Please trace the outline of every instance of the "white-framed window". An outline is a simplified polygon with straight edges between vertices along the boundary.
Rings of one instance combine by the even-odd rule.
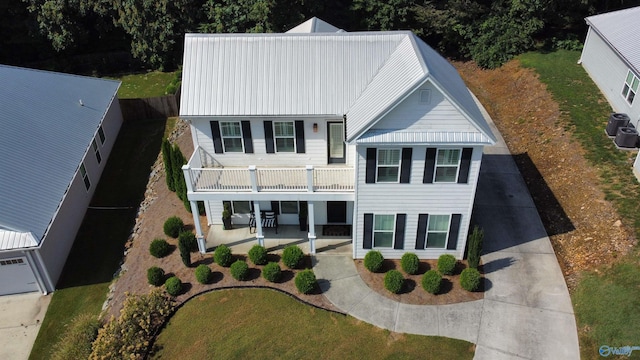
[[[426,248],[445,248],[446,246],[449,232],[451,216],[449,215],[429,215],[428,220],[426,239]]]
[[[102,126],[101,124],[98,130],[98,134],[100,141],[101,145],[104,145],[106,139],[104,131]]]
[[[244,152],[241,126],[240,122],[220,122],[220,130],[225,153],[226,152]]]
[[[626,78],[624,86],[623,85],[622,95],[631,106],[637,93],[640,81],[636,75],[629,70]]]
[[[434,182],[447,183],[453,183],[457,181],[461,156],[461,149],[438,149],[437,151]]]
[[[81,164],[80,167],[80,172],[84,182],[86,189],[89,190],[91,185],[90,182],[90,178],[89,180],[88,174],[84,165],[85,164]]]
[[[393,246],[393,242],[395,230],[395,214],[374,214],[373,241],[373,248],[390,248]]]
[[[299,211],[298,206],[298,202],[296,201],[281,201],[280,204],[280,210],[281,214],[298,214]]]
[[[386,182],[397,183],[399,180],[401,160],[401,153],[400,149],[378,149],[376,169],[376,182]]]
[[[295,152],[295,129],[293,121],[274,121],[273,123],[274,133],[276,152]]]
[[[95,153],[95,154],[98,164],[100,164],[102,159],[101,156],[99,149],[96,142],[95,137],[92,141],[92,147]]]
[[[235,214],[249,214],[251,211],[251,206],[250,201],[232,201],[232,213]]]

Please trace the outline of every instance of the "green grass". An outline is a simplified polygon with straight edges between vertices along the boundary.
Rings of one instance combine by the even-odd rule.
[[[112,210],[88,209],[62,274],[33,348],[29,359],[45,359],[60,336],[66,323],[79,314],[86,313],[98,315],[105,300],[109,285],[123,255],[123,247],[133,226],[137,207],[143,198],[151,166],[159,153],[160,143],[165,130],[165,121],[161,120],[144,121],[125,123],[121,130],[98,187],[91,202],[91,206],[108,207],[121,207],[125,209]]]
[[[161,359],[256,359],[463,359],[470,359],[474,356],[473,343],[441,337],[432,337],[392,333],[349,317],[317,309],[303,304],[285,295],[267,289],[216,291],[196,297],[179,309],[159,336],[155,344],[157,351],[152,358]]]
[[[118,92],[118,97],[122,99],[129,98],[141,98],[162,96],[165,95],[166,88],[171,82],[175,76],[175,72],[164,72],[155,71],[146,73],[126,75],[116,78],[115,79],[122,81],[121,85]]]
[[[606,195],[607,200],[612,202],[625,223],[632,226],[636,235],[640,233],[640,185],[632,173],[632,162],[635,152],[618,151],[605,134],[604,130],[611,109],[599,90],[581,66],[576,63],[581,53],[568,51],[559,51],[550,53],[528,53],[521,56],[520,61],[524,66],[534,68],[559,104],[564,116],[562,126],[569,129],[586,150],[586,156],[592,166],[599,169],[602,181],[600,185]],[[620,260],[618,264],[602,269],[597,273],[583,273],[572,299],[580,333],[581,354],[583,359],[599,359],[598,349],[601,345],[618,346],[640,346],[640,288],[638,281],[640,277],[640,258],[636,247],[631,254]],[[640,351],[634,351],[632,358],[640,358]]]

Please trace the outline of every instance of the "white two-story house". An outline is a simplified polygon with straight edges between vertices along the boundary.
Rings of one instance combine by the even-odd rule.
[[[345,32],[315,18],[285,33],[271,34],[187,34],[185,40],[180,117],[190,123],[195,151],[183,169],[193,210],[197,201],[204,201],[209,224],[222,224],[223,203],[229,204],[236,224],[249,222],[250,212],[256,217],[256,240],[263,245],[265,237],[260,218],[265,210],[276,212],[279,224],[297,224],[301,208],[308,222],[310,249],[314,253],[315,225],[352,224],[353,258],[362,258],[371,249],[380,250],[386,258],[399,258],[408,250],[423,258],[435,258],[446,252],[463,258],[484,145],[493,145],[495,139],[477,104],[457,72],[449,62],[410,31],[369,32]],[[205,237],[196,220],[198,238]]]

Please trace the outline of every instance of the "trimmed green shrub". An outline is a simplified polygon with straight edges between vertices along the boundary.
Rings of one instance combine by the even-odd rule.
[[[164,239],[156,238],[158,239],[155,239],[151,242],[149,247],[149,251],[151,255],[157,258],[162,258],[166,256],[170,253],[171,249],[171,247],[168,242]]]
[[[85,313],[75,317],[65,327],[65,329],[59,341],[54,345],[51,360],[85,359],[88,359],[91,354],[92,348],[92,343],[96,338],[101,324],[97,317],[93,315]]]
[[[403,254],[403,255],[401,259],[401,266],[404,272],[411,275],[417,274],[417,273],[419,269],[420,262],[418,257],[416,254],[408,252],[408,253]]]
[[[230,272],[233,278],[237,280],[243,281],[247,279],[249,268],[246,262],[242,260],[236,260],[230,267]]]
[[[180,236],[178,243],[178,247],[180,254],[181,259],[185,266],[187,267],[191,267],[191,259],[190,257],[191,255],[189,240],[187,237],[184,237]]]
[[[437,265],[438,269],[439,272],[443,275],[451,275],[454,273],[457,262],[456,258],[453,255],[449,254],[442,254],[438,259]]]
[[[298,273],[295,278],[295,283],[296,287],[300,293],[307,294],[311,293],[315,289],[316,285],[316,278],[314,272],[310,269],[306,269],[299,272]]]
[[[175,186],[173,180],[173,169],[171,159],[171,145],[168,139],[163,139],[161,147],[163,160],[165,171],[166,182],[169,190],[175,193]]]
[[[197,281],[202,284],[206,284],[209,283],[211,276],[211,270],[208,266],[204,264],[201,264],[196,267],[195,274],[195,276]]]
[[[364,266],[370,271],[375,273],[380,271],[383,265],[384,259],[383,255],[379,251],[373,250],[366,253],[364,260]]]
[[[176,216],[172,216],[165,221],[163,228],[165,234],[173,238],[178,238],[179,234],[183,231],[184,227],[184,223],[183,223],[182,219]]]
[[[265,247],[256,244],[249,250],[248,254],[249,258],[254,265],[265,265],[267,262],[267,251]]]
[[[71,357],[67,359],[142,359],[147,357],[152,340],[165,321],[166,316],[171,314],[174,306],[172,300],[162,290],[158,289],[147,295],[129,296],[125,299],[123,307],[117,320],[113,318],[98,331],[98,335],[92,346],[92,354],[88,357]]]
[[[440,274],[434,270],[429,270],[422,276],[421,283],[424,290],[432,294],[437,294],[440,290],[442,278]]]
[[[155,286],[161,286],[165,281],[165,273],[163,269],[159,267],[153,266],[149,268],[148,267],[147,274],[148,283]]]
[[[281,269],[278,263],[274,262],[269,262],[268,264],[263,267],[262,274],[263,278],[264,278],[270,282],[276,282],[280,280],[281,276]]]
[[[467,252],[467,258],[469,267],[477,269],[480,261],[480,257],[482,250],[484,235],[483,230],[476,226],[475,226],[471,234],[469,235]]]
[[[189,250],[190,252],[194,252],[198,251],[198,246],[196,237],[194,233],[186,231],[184,231],[180,233],[178,237],[179,241],[183,241]]]
[[[282,259],[284,265],[291,269],[297,269],[301,264],[304,254],[300,248],[296,245],[289,245],[283,250]]]
[[[384,285],[387,290],[395,294],[399,294],[402,289],[404,282],[404,278],[401,272],[397,270],[390,270],[385,274],[384,279]]]
[[[223,244],[220,244],[216,249],[214,253],[214,261],[220,266],[226,267],[230,266],[230,265],[232,261],[232,254],[230,248]]]
[[[479,289],[481,278],[481,276],[478,270],[474,268],[467,268],[462,271],[460,278],[460,283],[463,289],[473,292]]]
[[[180,279],[176,276],[172,276],[165,281],[165,286],[166,290],[170,295],[175,296],[179,295],[182,289],[182,283]]]

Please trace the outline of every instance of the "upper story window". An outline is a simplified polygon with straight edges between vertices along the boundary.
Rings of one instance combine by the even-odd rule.
[[[429,215],[428,220],[427,232],[426,239],[426,248],[445,248],[447,242],[450,224],[450,215]]]
[[[220,122],[220,127],[222,140],[225,152],[244,152],[243,146],[243,142],[241,126],[240,122]]]
[[[401,160],[400,153],[400,149],[378,149],[377,160],[377,182],[398,182],[400,171],[400,166]]]
[[[101,145],[104,145],[106,139],[104,131],[102,126],[101,124],[98,130],[98,134],[100,141]]]
[[[90,182],[88,175],[88,174],[84,165],[85,164],[81,164],[80,167],[80,173],[83,179],[86,189],[89,190],[91,185]]]
[[[95,137],[92,142],[92,147],[95,153],[98,164],[100,164],[102,159],[101,160],[101,155],[96,142]]]
[[[294,122],[287,122],[273,121],[274,131],[274,135],[276,148],[276,152],[295,152],[295,137]]]
[[[631,106],[637,93],[640,81],[631,71],[628,71],[624,86],[623,85],[622,95]]]
[[[374,248],[391,248],[393,244],[394,235],[395,231],[395,214],[383,215],[375,214],[374,217],[373,240],[373,244]]]
[[[458,171],[460,163],[461,151],[460,149],[438,149],[436,158],[436,162],[435,175],[434,182],[457,182]]]

